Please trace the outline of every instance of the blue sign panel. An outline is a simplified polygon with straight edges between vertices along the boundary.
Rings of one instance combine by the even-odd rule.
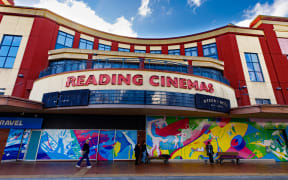
[[[212,96],[200,94],[195,94],[195,100],[196,108],[201,109],[203,109],[213,111],[224,112],[226,113],[230,111],[230,101],[226,99]]]
[[[14,129],[41,129],[43,120],[43,118],[31,118],[13,117],[0,117],[0,129],[2,128],[9,129],[13,128]]]

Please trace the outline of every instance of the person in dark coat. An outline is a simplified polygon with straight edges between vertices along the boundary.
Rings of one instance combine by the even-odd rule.
[[[144,140],[141,147],[142,156],[141,161],[142,163],[146,163],[147,159],[146,161],[147,157],[147,153],[148,154],[147,150],[146,143]]]
[[[207,155],[209,156],[210,163],[214,163],[213,156],[214,152],[213,151],[213,147],[210,143],[209,140],[206,146]]]
[[[138,165],[139,164],[139,160],[141,151],[140,143],[138,143],[134,146],[136,147],[134,148],[136,160],[135,161],[135,165]]]
[[[77,168],[80,168],[81,164],[84,158],[85,159],[87,160],[87,168],[91,168],[92,167],[89,160],[89,154],[90,150],[88,149],[90,149],[89,145],[89,141],[90,141],[88,138],[83,146],[82,151],[82,155],[83,155],[81,159],[80,159],[76,165]]]

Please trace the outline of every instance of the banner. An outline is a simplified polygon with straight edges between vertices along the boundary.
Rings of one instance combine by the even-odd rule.
[[[14,117],[0,117],[0,129],[13,129],[41,129],[43,120],[43,118],[32,118]]]

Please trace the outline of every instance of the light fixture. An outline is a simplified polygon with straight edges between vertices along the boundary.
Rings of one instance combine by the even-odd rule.
[[[276,90],[281,90],[283,88],[279,87],[276,87]]]

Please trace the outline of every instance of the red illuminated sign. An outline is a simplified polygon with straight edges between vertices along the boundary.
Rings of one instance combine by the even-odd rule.
[[[67,77],[66,86],[67,87],[72,87],[94,85],[130,85],[132,84],[138,86],[142,86],[143,84],[143,75],[141,74],[132,75],[130,74],[122,75],[124,74],[111,74],[113,75],[105,74],[101,74],[98,76],[93,75],[85,76],[87,75],[73,76]],[[170,87],[184,89],[194,89],[198,91],[205,91],[211,93],[215,92],[214,91],[213,84],[211,83],[206,84],[206,82],[198,82],[198,80],[191,81],[193,80],[189,79],[183,78],[178,78],[176,77],[172,78],[169,76],[163,76],[153,75],[149,77],[149,84],[152,86],[159,87]]]

